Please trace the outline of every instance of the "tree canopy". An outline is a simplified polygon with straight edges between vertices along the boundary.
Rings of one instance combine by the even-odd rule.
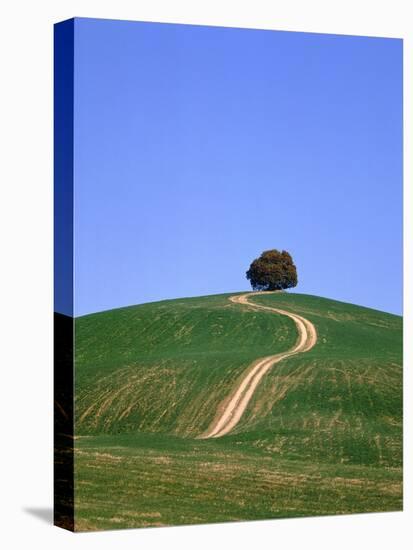
[[[263,290],[267,291],[280,290],[295,287],[298,281],[296,267],[290,254],[286,250],[280,251],[275,249],[264,251],[260,256],[252,262],[246,274],[247,279],[250,281],[251,285],[254,290]]]

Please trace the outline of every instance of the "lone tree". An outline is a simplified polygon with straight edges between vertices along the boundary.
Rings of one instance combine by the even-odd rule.
[[[291,288],[297,286],[297,276],[296,267],[293,262],[291,255],[286,251],[280,252],[274,249],[263,252],[260,257],[254,260],[251,264],[249,269],[246,273],[246,276],[254,290],[261,290],[270,291]]]

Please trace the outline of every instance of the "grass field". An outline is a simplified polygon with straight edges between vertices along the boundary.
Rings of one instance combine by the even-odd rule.
[[[76,319],[75,488],[76,530],[85,530],[393,510],[402,509],[402,318],[362,307],[306,295],[282,293],[255,296],[249,300],[295,312],[314,322],[319,339],[312,351],[286,359],[272,368],[262,380],[238,425],[230,434],[218,439],[196,439],[210,424],[219,406],[254,359],[290,349],[298,336],[294,322],[289,318],[263,310],[251,310],[228,300],[230,294],[166,301],[103,312]]]

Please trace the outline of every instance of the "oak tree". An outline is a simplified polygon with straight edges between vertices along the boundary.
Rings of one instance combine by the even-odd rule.
[[[251,285],[254,290],[262,290],[269,291],[280,290],[294,287],[298,284],[296,267],[290,254],[284,250],[281,252],[275,249],[262,252],[261,256],[252,262],[246,274],[247,279],[250,281]]]

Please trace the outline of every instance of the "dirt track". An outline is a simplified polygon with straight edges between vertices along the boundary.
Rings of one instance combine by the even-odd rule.
[[[232,302],[244,305],[255,310],[268,310],[278,314],[285,315],[291,318],[295,322],[298,332],[298,338],[296,343],[289,351],[261,358],[248,367],[246,374],[230,396],[226,398],[219,408],[222,412],[212,423],[206,432],[200,436],[201,439],[214,438],[220,437],[230,432],[238,423],[242,416],[260,381],[269,369],[282,360],[293,355],[309,351],[317,343],[317,333],[313,324],[302,316],[280,309],[249,302],[248,298],[254,295],[263,293],[249,293],[230,297]]]

